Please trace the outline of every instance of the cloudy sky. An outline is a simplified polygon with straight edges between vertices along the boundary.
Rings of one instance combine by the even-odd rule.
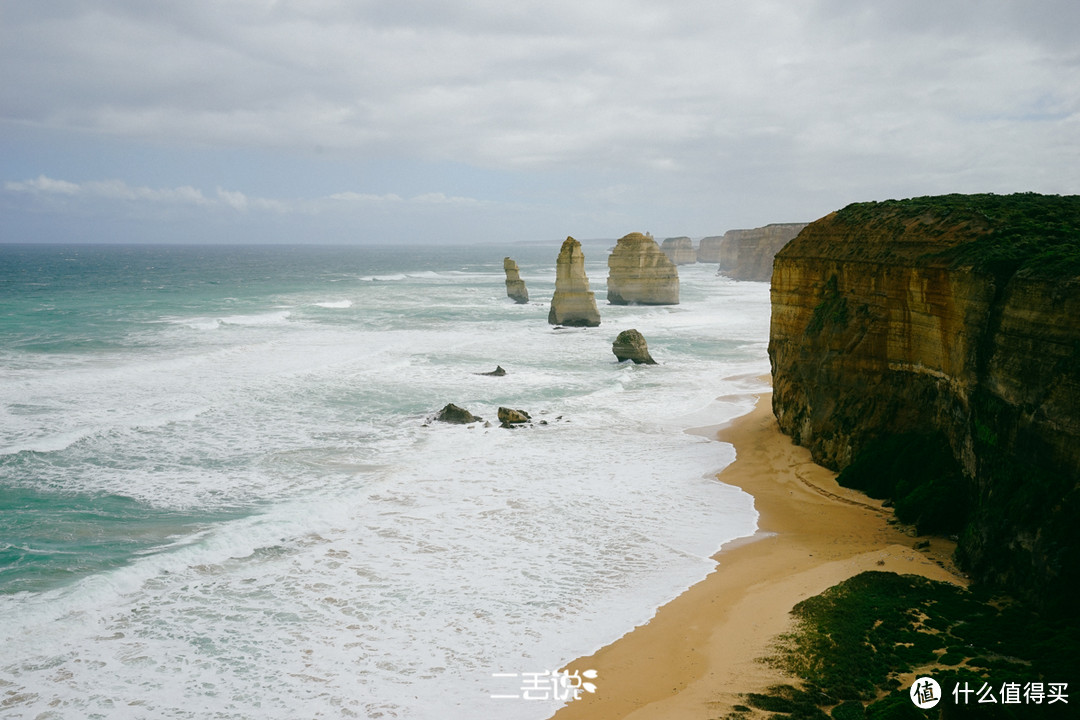
[[[696,237],[775,222],[812,220],[851,202],[953,192],[1080,193],[1080,3],[1072,0],[476,0],[2,0],[0,18],[0,241],[338,242],[547,241],[564,237],[611,238],[633,231]]]

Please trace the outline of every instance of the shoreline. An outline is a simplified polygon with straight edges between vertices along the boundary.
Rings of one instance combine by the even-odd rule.
[[[712,558],[717,565],[707,577],[657,611],[652,619],[593,654],[567,664],[569,671],[598,670],[597,691],[563,707],[551,720],[599,720],[721,717],[742,701],[742,695],[793,679],[757,660],[769,654],[771,641],[790,627],[790,610],[795,604],[867,569],[916,575],[966,585],[950,560],[956,544],[933,536],[929,548],[915,550],[916,539],[901,526],[889,524],[892,513],[875,500],[836,484],[836,474],[812,461],[809,451],[796,445],[780,431],[771,411],[771,392],[756,394],[756,408],[726,424],[687,431],[733,444],[737,459],[718,474],[718,480],[752,494],[759,517],[756,534],[726,543]]]

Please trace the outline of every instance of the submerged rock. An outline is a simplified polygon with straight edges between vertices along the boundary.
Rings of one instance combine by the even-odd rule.
[[[454,424],[466,424],[482,420],[482,418],[473,415],[465,409],[451,403],[446,405],[439,411],[435,417],[436,421]]]
[[[507,295],[517,303],[521,304],[528,303],[529,299],[527,288],[523,280],[521,279],[517,263],[509,257],[504,257],[505,282]]]
[[[548,317],[548,322],[553,325],[593,327],[600,325],[600,318],[595,301],[594,293],[590,291],[584,265],[584,256],[579,242],[568,236],[562,245],[557,261],[555,290]]]
[[[679,304],[679,277],[677,267],[660,248],[651,236],[635,232],[620,238],[608,259],[609,273],[607,284],[607,298],[609,303],[619,305],[634,303],[652,305]]]
[[[501,427],[506,428],[516,424],[522,424],[531,422],[531,418],[529,414],[522,410],[518,410],[505,407],[498,407],[498,418],[501,423]]]
[[[637,364],[657,364],[649,353],[646,341],[640,332],[635,329],[630,329],[622,332],[618,335],[612,346],[612,350],[619,361],[631,360]]]
[[[487,376],[495,376],[499,377],[507,375],[506,370],[501,367],[501,365],[497,365],[496,369],[492,371],[477,374]]]

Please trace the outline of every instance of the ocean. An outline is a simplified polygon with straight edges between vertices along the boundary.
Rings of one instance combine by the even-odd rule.
[[[533,245],[426,247],[0,245],[0,718],[405,718],[541,720],[563,704],[555,693],[524,692],[525,682],[617,639],[713,569],[710,557],[724,542],[756,531],[752,497],[714,478],[735,456],[732,447],[684,431],[748,412],[768,370],[769,285],[718,278],[715,265],[681,265],[681,305],[610,307],[604,298],[609,242],[584,244],[588,273],[603,320],[599,328],[555,329],[546,322],[560,243]],[[619,330],[640,329],[658,366],[617,363],[610,346]],[[533,301],[517,306],[504,293],[503,256],[516,259]],[[429,421],[448,402],[492,421],[463,427]],[[513,431],[498,427],[498,406],[527,410],[535,422]],[[498,365],[504,377],[483,376]]]

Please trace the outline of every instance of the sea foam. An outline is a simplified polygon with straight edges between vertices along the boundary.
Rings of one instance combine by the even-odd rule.
[[[476,267],[432,273],[403,265],[391,284],[315,274],[290,293],[247,294],[223,282],[220,298],[183,297],[188,314],[164,307],[160,318],[243,318],[222,332],[192,333],[181,323],[144,324],[151,339],[89,358],[48,357],[38,371],[19,357],[19,384],[1,421],[22,433],[18,446],[36,451],[0,457],[3,482],[48,492],[122,495],[157,512],[182,512],[184,520],[136,543],[127,562],[55,585],[0,596],[0,668],[10,680],[15,713],[121,716],[118,707],[166,718],[269,717],[543,718],[560,703],[491,698],[507,689],[494,674],[548,671],[611,642],[712,569],[711,556],[723,542],[755,531],[752,498],[713,477],[735,457],[730,447],[683,432],[689,426],[721,422],[747,410],[767,370],[768,287],[716,278],[709,267],[683,267],[683,305],[665,308],[601,306],[605,324],[595,329],[556,330],[547,324],[544,303],[519,307],[505,297],[501,267],[485,258]],[[646,335],[658,366],[617,363],[609,347],[618,330],[633,326]],[[493,422],[465,427],[430,422],[435,410],[452,401]],[[540,299],[550,292],[551,260],[518,262]],[[535,422],[516,431],[496,427],[499,406],[525,409]],[[348,314],[300,311],[341,294],[353,299]],[[508,370],[505,377],[484,376],[498,363]],[[243,313],[221,313],[226,304],[244,306]]]

